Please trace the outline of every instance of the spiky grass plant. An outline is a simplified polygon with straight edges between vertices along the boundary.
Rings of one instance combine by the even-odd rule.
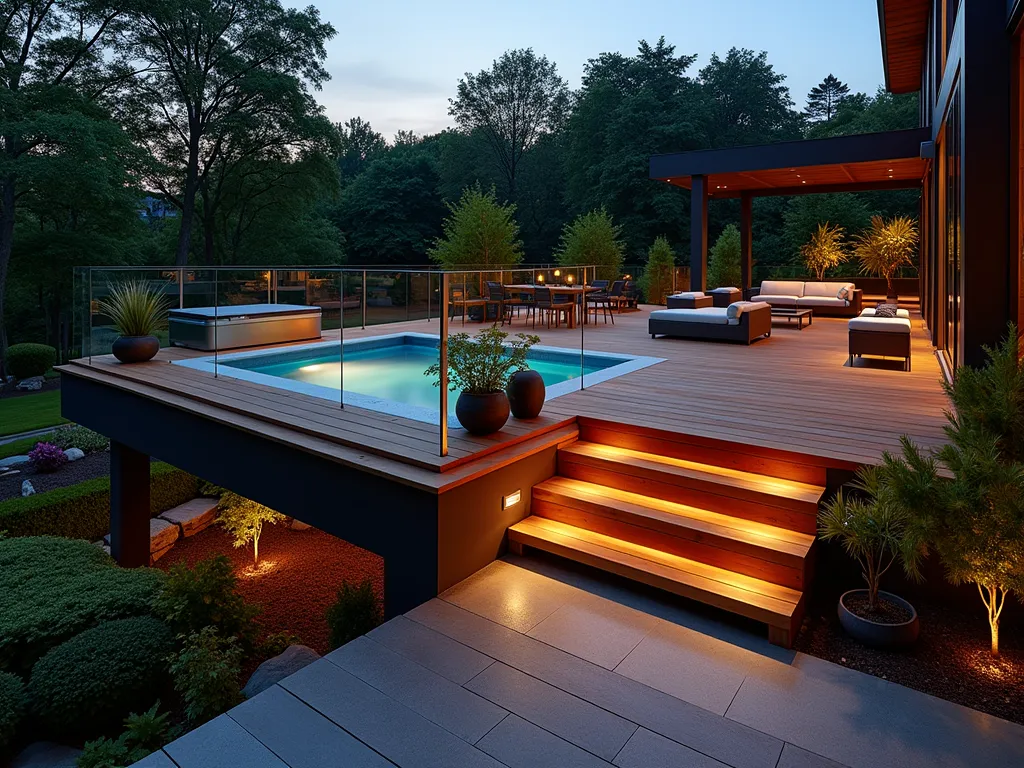
[[[916,221],[912,217],[900,216],[887,220],[880,216],[873,216],[870,227],[858,235],[855,244],[855,252],[860,262],[862,274],[886,278],[888,295],[892,295],[892,280],[901,267],[913,265],[913,256],[917,248],[918,234]]]
[[[125,337],[151,336],[166,325],[166,312],[169,304],[166,296],[143,280],[128,280],[111,286],[109,296],[98,302],[99,310],[110,317],[118,333]]]
[[[846,261],[850,257],[844,245],[845,231],[840,225],[831,225],[826,222],[818,225],[809,242],[801,247],[801,255],[809,272],[813,273],[818,281],[823,281],[826,271]]]

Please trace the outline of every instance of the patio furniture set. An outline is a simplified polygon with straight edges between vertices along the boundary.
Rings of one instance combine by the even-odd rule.
[[[799,330],[811,325],[815,314],[848,318],[848,342],[849,364],[853,365],[854,359],[865,355],[902,358],[905,371],[911,371],[911,322],[908,310],[895,308],[864,308],[862,291],[849,282],[764,281],[760,287],[745,290],[746,300],[740,300],[740,291],[735,288],[718,288],[707,292],[695,291],[678,293],[667,298],[668,309],[652,311],[649,322],[649,332],[653,338],[659,335],[705,340],[739,341],[748,345],[759,339],[771,337],[771,321],[785,319],[788,324],[796,319]]]
[[[477,310],[481,321],[500,320],[502,324],[511,323],[525,311],[525,321],[536,327],[538,314],[546,328],[559,327],[564,322],[567,328],[575,328],[580,321],[588,324],[592,313],[595,324],[601,316],[605,323],[614,322],[614,315],[628,309],[636,309],[637,297],[631,281],[594,280],[588,286],[570,285],[549,286],[533,284],[505,284],[495,281],[486,281],[482,296],[470,297],[464,287],[454,289],[450,304],[452,316],[456,316],[461,308],[463,325]]]

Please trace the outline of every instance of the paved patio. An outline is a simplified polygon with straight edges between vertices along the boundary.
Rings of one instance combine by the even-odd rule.
[[[139,763],[148,768],[232,768],[349,766],[567,768],[614,765],[623,768],[837,768],[931,768],[1024,765],[1024,727],[820,660],[768,645],[759,626],[727,625],[706,614],[691,613],[680,601],[633,589],[539,559],[510,557],[494,563],[442,595],[349,644]]]

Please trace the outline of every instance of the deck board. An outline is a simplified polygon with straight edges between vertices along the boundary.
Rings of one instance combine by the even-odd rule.
[[[487,457],[492,466],[505,450],[550,432],[553,440],[566,437],[561,431],[580,417],[739,442],[846,463],[877,463],[883,451],[897,448],[899,435],[906,434],[927,448],[942,444],[946,399],[940,384],[941,372],[919,316],[914,317],[912,372],[902,372],[895,361],[875,361],[852,368],[847,365],[845,320],[820,318],[803,330],[777,323],[771,338],[750,346],[650,337],[647,331],[648,308],[617,316],[615,325],[601,323],[574,329],[534,329],[517,320],[510,330],[536,333],[544,344],[578,350],[581,338],[587,350],[664,357],[664,362],[549,401],[540,419],[528,422],[512,420],[497,436],[479,438],[451,429],[448,457],[439,457],[439,427],[348,405],[343,409],[326,400],[167,363],[208,354],[176,348],[164,349],[152,363],[124,367],[107,355],[77,360],[61,369],[66,373],[84,375],[153,398],[248,429],[261,422],[273,427],[274,438],[317,452],[332,444],[406,464],[421,470],[445,473]],[[437,319],[345,330],[345,340],[403,331],[437,333]],[[338,331],[327,331],[324,339],[338,339]],[[481,327],[470,322],[465,329],[472,332]]]

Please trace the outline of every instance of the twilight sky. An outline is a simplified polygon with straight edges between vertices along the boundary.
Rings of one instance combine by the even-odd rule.
[[[585,61],[605,51],[618,51],[631,56],[640,38],[654,42],[663,34],[679,53],[697,53],[699,58],[690,73],[704,66],[712,52],[723,54],[732,46],[768,51],[769,62],[786,76],[793,100],[802,109],[807,91],[831,72],[855,90],[873,94],[883,80],[876,0],[512,0],[392,0],[385,2],[342,0],[290,0],[289,5],[318,5],[323,18],[335,26],[339,35],[329,44],[327,66],[333,78],[317,96],[333,121],[343,121],[358,114],[389,138],[399,129],[413,130],[418,134],[433,133],[451,124],[446,110],[461,75],[488,67],[505,49],[530,47],[554,61],[572,89],[578,88]]]

